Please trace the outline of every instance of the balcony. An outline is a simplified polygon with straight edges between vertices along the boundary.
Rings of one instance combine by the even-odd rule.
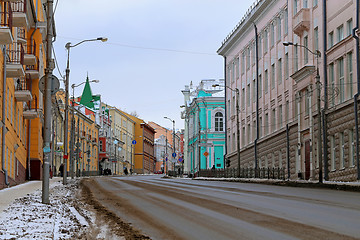
[[[0,18],[1,16],[0,23],[0,44],[3,45],[12,44],[14,40],[13,38],[12,31],[12,13],[11,9],[10,4],[4,3],[3,7],[0,13]]]
[[[308,8],[302,8],[293,18],[293,30],[296,35],[301,36],[304,31],[308,31],[310,28],[310,9]]]
[[[22,43],[20,44],[25,44],[27,43],[26,36],[25,28],[23,27],[18,27],[17,30],[17,42]]]
[[[25,119],[34,119],[38,117],[37,99],[36,94],[33,100],[28,102],[25,107],[23,113],[24,120]]]
[[[24,55],[24,51],[23,47],[21,43],[13,42],[15,43],[6,46],[6,55],[7,53],[6,60],[6,76],[10,78],[10,77],[15,78],[20,78],[25,76],[25,72],[23,66]]]
[[[40,74],[39,73],[39,59],[35,57],[35,64],[31,65],[27,65],[26,68],[26,74],[29,74],[30,75],[32,79],[39,79]]]
[[[11,3],[11,7],[13,15],[12,17],[13,21],[13,27],[28,27],[28,21],[26,12],[27,8],[26,3],[28,1],[24,0],[19,0],[15,2],[13,2]]]
[[[26,49],[24,56],[24,65],[34,66],[37,65],[36,50],[36,44],[34,40],[30,43],[31,44],[26,45],[25,49]]]
[[[30,89],[31,79],[22,77],[23,78],[18,78],[15,84],[15,95],[16,101],[21,102],[27,102],[32,101],[32,95]]]
[[[80,137],[81,139],[85,139],[85,131],[81,131],[80,133]]]

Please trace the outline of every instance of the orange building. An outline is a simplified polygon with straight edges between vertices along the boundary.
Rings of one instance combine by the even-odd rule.
[[[155,166],[156,160],[155,162],[154,143],[154,139],[155,129],[141,119],[140,119],[129,114],[125,114],[129,117],[135,122],[135,139],[136,143],[134,145],[134,157],[135,161],[134,168],[134,173],[142,174],[147,173],[153,173],[155,170]]]
[[[43,125],[42,121],[43,115],[42,93],[39,89],[39,79],[44,75],[45,63],[45,54],[43,42],[46,37],[46,25],[45,10],[41,0],[19,0],[15,2],[11,2],[2,0],[0,3],[1,8],[0,13],[1,20],[0,37],[0,45],[4,46],[0,52],[0,93],[1,97],[0,148],[0,160],[1,164],[0,173],[0,188],[10,185],[24,182],[26,178],[31,179],[41,179],[42,175],[43,147],[42,131]]]

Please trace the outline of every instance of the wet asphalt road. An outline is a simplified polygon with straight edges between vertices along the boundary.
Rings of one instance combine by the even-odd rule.
[[[94,195],[104,206],[124,220],[153,239],[360,239],[360,194],[356,192],[350,192],[331,190],[298,188],[231,182],[199,181],[188,179],[173,179],[161,178],[162,174],[148,176],[110,177],[94,178],[91,187]]]

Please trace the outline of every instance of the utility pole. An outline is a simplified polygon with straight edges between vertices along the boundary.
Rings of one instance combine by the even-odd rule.
[[[51,151],[50,147],[51,137],[51,131],[52,109],[51,93],[52,81],[52,72],[53,68],[52,53],[53,27],[53,0],[47,0],[47,32],[46,63],[46,67],[45,72],[46,76],[45,85],[45,91],[44,114],[44,146],[43,150],[44,154],[43,165],[43,170],[42,193],[42,204],[50,204],[49,195],[49,167],[51,160]]]
[[[165,150],[165,157],[168,158],[167,147],[168,143],[167,134],[167,129],[165,129],[166,131],[166,135]],[[166,175],[168,175],[168,159],[166,162]]]

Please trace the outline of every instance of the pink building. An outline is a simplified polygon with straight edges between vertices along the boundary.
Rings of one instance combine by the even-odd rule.
[[[354,181],[360,178],[356,146],[358,140],[354,109],[354,99],[358,100],[356,93],[360,90],[357,86],[358,79],[359,45],[352,33],[359,36],[359,1],[346,0],[340,1],[332,0],[257,0],[231,33],[227,36],[218,52],[225,60],[226,96],[227,157],[231,167],[238,168],[237,153],[237,126],[240,131],[240,167],[263,168],[280,168],[286,171],[285,178],[319,179],[319,170],[322,169],[323,178],[327,180],[339,180]],[[239,104],[239,125],[236,119],[236,100]],[[317,67],[319,71],[320,85],[316,84]],[[239,99],[231,89],[239,91]],[[318,85],[320,90],[320,97],[317,93]],[[322,112],[320,120],[318,112]],[[319,102],[321,107],[317,107]]]

